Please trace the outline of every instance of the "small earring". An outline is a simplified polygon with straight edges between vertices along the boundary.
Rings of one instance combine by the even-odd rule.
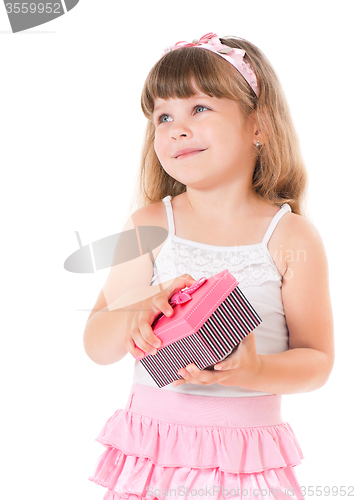
[[[257,141],[256,148],[259,146],[259,141]]]

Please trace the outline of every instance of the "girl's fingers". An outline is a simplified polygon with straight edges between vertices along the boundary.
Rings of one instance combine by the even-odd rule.
[[[142,334],[141,327],[142,329],[142,321],[136,314],[133,319],[133,322],[131,328],[131,335],[137,347],[146,353],[151,353],[152,349],[153,349],[152,345],[148,342],[146,340]],[[149,329],[149,324],[148,327]]]
[[[149,346],[149,352],[156,348],[156,352],[158,347],[160,347],[162,343],[159,337],[155,335],[151,326],[153,322],[151,314],[146,313],[141,315],[138,319],[138,327],[142,336],[145,341]],[[157,314],[154,316],[157,317]]]
[[[184,288],[189,287],[197,281],[188,274],[186,274],[175,279],[171,285],[158,294],[153,298],[153,304],[161,311],[165,314],[169,311],[173,312],[173,309],[168,302],[171,297],[177,292]]]
[[[138,328],[135,325],[135,318],[136,314],[133,314],[130,310],[125,312],[125,322],[124,339],[125,339],[124,343],[127,350],[133,357],[144,356],[144,353],[134,341],[132,334],[133,329],[134,330]]]
[[[190,364],[185,367],[178,370],[178,375],[182,376],[186,383],[190,383],[203,385],[217,383],[216,376],[213,371],[201,370],[194,364]]]
[[[171,296],[178,291],[187,286],[191,286],[195,281],[190,275],[184,275],[175,279],[172,285],[162,292],[153,297],[153,312],[144,312],[139,316],[138,323],[138,327],[142,336],[146,342],[146,343],[150,345],[150,354],[155,354],[162,343],[160,339],[155,335],[151,326],[155,318],[161,313],[162,313],[168,317],[173,314],[173,309],[168,301]]]
[[[142,310],[138,310],[131,314],[127,314],[125,324],[126,324],[125,345],[128,351],[135,357],[139,356],[145,353],[153,355],[157,353],[157,349],[161,346],[162,343],[158,336],[155,335],[152,328],[152,324],[156,317],[161,313],[170,316],[174,313],[172,306],[168,302],[172,295],[182,289],[191,286],[196,280],[187,274],[174,279],[172,285],[155,296],[140,303],[139,306]]]
[[[183,379],[180,379],[175,381],[171,384],[175,387],[182,384],[186,383],[187,382]]]
[[[135,356],[144,356],[145,352],[147,352],[148,346],[142,338],[138,325],[138,318],[136,314],[134,314],[131,319],[131,324],[127,333],[133,343],[134,347],[134,352],[131,353]]]
[[[232,368],[236,368],[240,358],[240,353],[238,350],[239,345],[233,349],[233,350],[223,361],[219,362],[215,365],[214,366],[214,370],[220,371],[234,369]]]
[[[137,357],[143,358],[145,354],[143,351],[136,347],[134,340],[133,341],[132,337],[130,337],[126,340],[128,341],[125,343],[126,348],[130,354],[136,358]]]
[[[186,287],[190,287],[192,285],[196,282],[193,277],[188,274],[185,274],[175,279],[173,283],[165,290],[162,292],[168,300],[173,294]]]

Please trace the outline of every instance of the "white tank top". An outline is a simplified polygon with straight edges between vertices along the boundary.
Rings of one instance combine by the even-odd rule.
[[[170,195],[161,200],[165,203],[167,213],[169,234],[154,263],[153,275],[150,287],[188,273],[196,280],[214,275],[227,268],[237,280],[240,288],[256,310],[262,319],[262,323],[254,330],[256,341],[256,349],[258,354],[271,354],[283,352],[289,348],[287,327],[281,293],[282,279],[267,248],[267,244],[278,222],[283,215],[292,210],[288,204],[284,204],[273,218],[267,230],[261,243],[250,245],[234,246],[230,247],[210,245],[184,239],[176,236]],[[236,386],[224,386],[219,384],[205,385],[199,385],[186,383],[175,387],[170,384],[160,389],[188,394],[217,397],[240,397],[266,395],[271,393],[249,390]],[[158,387],[140,362],[135,359],[133,383],[154,387]]]

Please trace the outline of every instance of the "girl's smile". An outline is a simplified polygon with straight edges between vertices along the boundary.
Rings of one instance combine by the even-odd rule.
[[[186,149],[178,151],[175,156],[176,159],[180,159],[185,158],[192,155],[205,151],[205,149],[201,150],[193,148],[186,148]]]

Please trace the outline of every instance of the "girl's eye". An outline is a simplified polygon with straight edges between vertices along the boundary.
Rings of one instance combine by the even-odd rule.
[[[166,119],[165,121],[164,118],[170,116],[166,114],[164,114],[162,115],[158,118],[158,123],[166,123]]]
[[[208,108],[202,105],[197,105],[195,109],[197,110],[197,109],[201,108],[208,109]]]

